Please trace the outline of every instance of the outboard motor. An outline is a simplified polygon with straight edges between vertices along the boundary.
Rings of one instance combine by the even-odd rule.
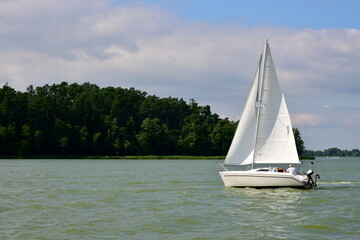
[[[308,179],[306,184],[312,186],[312,187],[316,187],[316,182],[312,179],[312,175],[314,174],[313,170],[309,169],[311,170],[308,170],[306,174]]]
[[[306,174],[308,178],[307,183],[305,184],[312,186],[313,188],[317,187],[317,179],[320,179],[320,175],[318,174],[315,175],[315,180],[313,180],[312,176],[314,173],[315,172],[311,169],[309,170],[308,170]],[[313,164],[313,162],[311,162],[311,167]]]

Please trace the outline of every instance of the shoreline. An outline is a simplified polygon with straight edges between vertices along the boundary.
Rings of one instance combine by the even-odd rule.
[[[69,160],[73,159],[82,160],[224,160],[226,156],[189,156],[177,155],[161,156],[157,155],[137,156],[59,156],[45,155],[43,156],[0,156],[0,160],[6,160],[4,159],[13,160],[11,159],[17,160],[44,159],[54,159]]]
[[[68,156],[46,155],[41,155],[39,156],[0,156],[0,161],[3,160],[221,160],[225,160],[226,156],[197,156],[175,155],[156,155],[134,156]],[[308,157],[302,157],[298,160],[303,161],[312,161],[323,158],[333,159],[360,158],[359,156],[343,156],[339,157],[335,156],[312,156]]]

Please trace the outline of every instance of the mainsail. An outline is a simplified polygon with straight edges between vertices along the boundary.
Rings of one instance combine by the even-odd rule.
[[[224,163],[226,165],[238,165],[258,164],[299,163],[297,151],[290,118],[285,101],[278,79],[268,43],[266,42],[260,59],[249,95],[240,121]]]

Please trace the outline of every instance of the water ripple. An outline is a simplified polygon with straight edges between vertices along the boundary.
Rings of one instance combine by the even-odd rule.
[[[217,173],[217,161],[150,161],[130,161],[42,160],[12,161],[1,161],[0,176],[0,240],[17,239],[140,239],[229,239],[358,239],[360,235],[358,228],[360,224],[360,212],[358,202],[360,191],[357,171],[352,171],[350,166],[343,166],[347,173],[334,171],[333,160],[325,162],[330,166],[321,166],[324,170],[318,190],[305,190],[286,188],[273,189],[229,188],[224,187]]]

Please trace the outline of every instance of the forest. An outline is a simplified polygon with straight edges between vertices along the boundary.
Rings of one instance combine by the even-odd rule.
[[[304,153],[307,156],[327,156],[334,157],[332,156],[341,157],[346,157],[344,156],[353,157],[359,157],[360,155],[360,150],[358,149],[346,150],[342,150],[338,148],[334,147],[332,148],[326,149],[322,151],[320,150],[315,151],[311,150],[305,150]]]
[[[200,106],[193,98],[188,101],[174,97],[161,98],[133,88],[110,87],[102,88],[90,83],[79,84],[63,82],[59,84],[47,85],[35,88],[30,85],[25,92],[17,91],[6,84],[0,90],[0,156],[4,157],[11,156],[19,157],[44,156],[142,156],[150,155],[165,156],[175,155],[186,156],[225,156],[228,150],[238,123],[225,118],[221,118],[215,113],[211,112],[210,106]],[[359,156],[359,150],[350,152],[332,151],[326,152],[306,150],[298,129],[294,128],[294,132],[299,156],[322,156],[326,154],[348,154]]]
[[[111,87],[100,88],[96,85],[88,83],[80,84],[69,84],[64,81],[60,84],[46,85],[38,87],[29,86],[25,92],[17,91],[5,84],[0,90],[0,156],[38,156],[45,155],[68,156],[92,156],[183,155],[206,156],[225,155],[230,144],[237,124],[227,119],[222,119],[216,114],[211,113],[210,106],[200,106],[192,98],[188,103],[182,99],[170,97],[160,98],[132,88],[128,89]]]

